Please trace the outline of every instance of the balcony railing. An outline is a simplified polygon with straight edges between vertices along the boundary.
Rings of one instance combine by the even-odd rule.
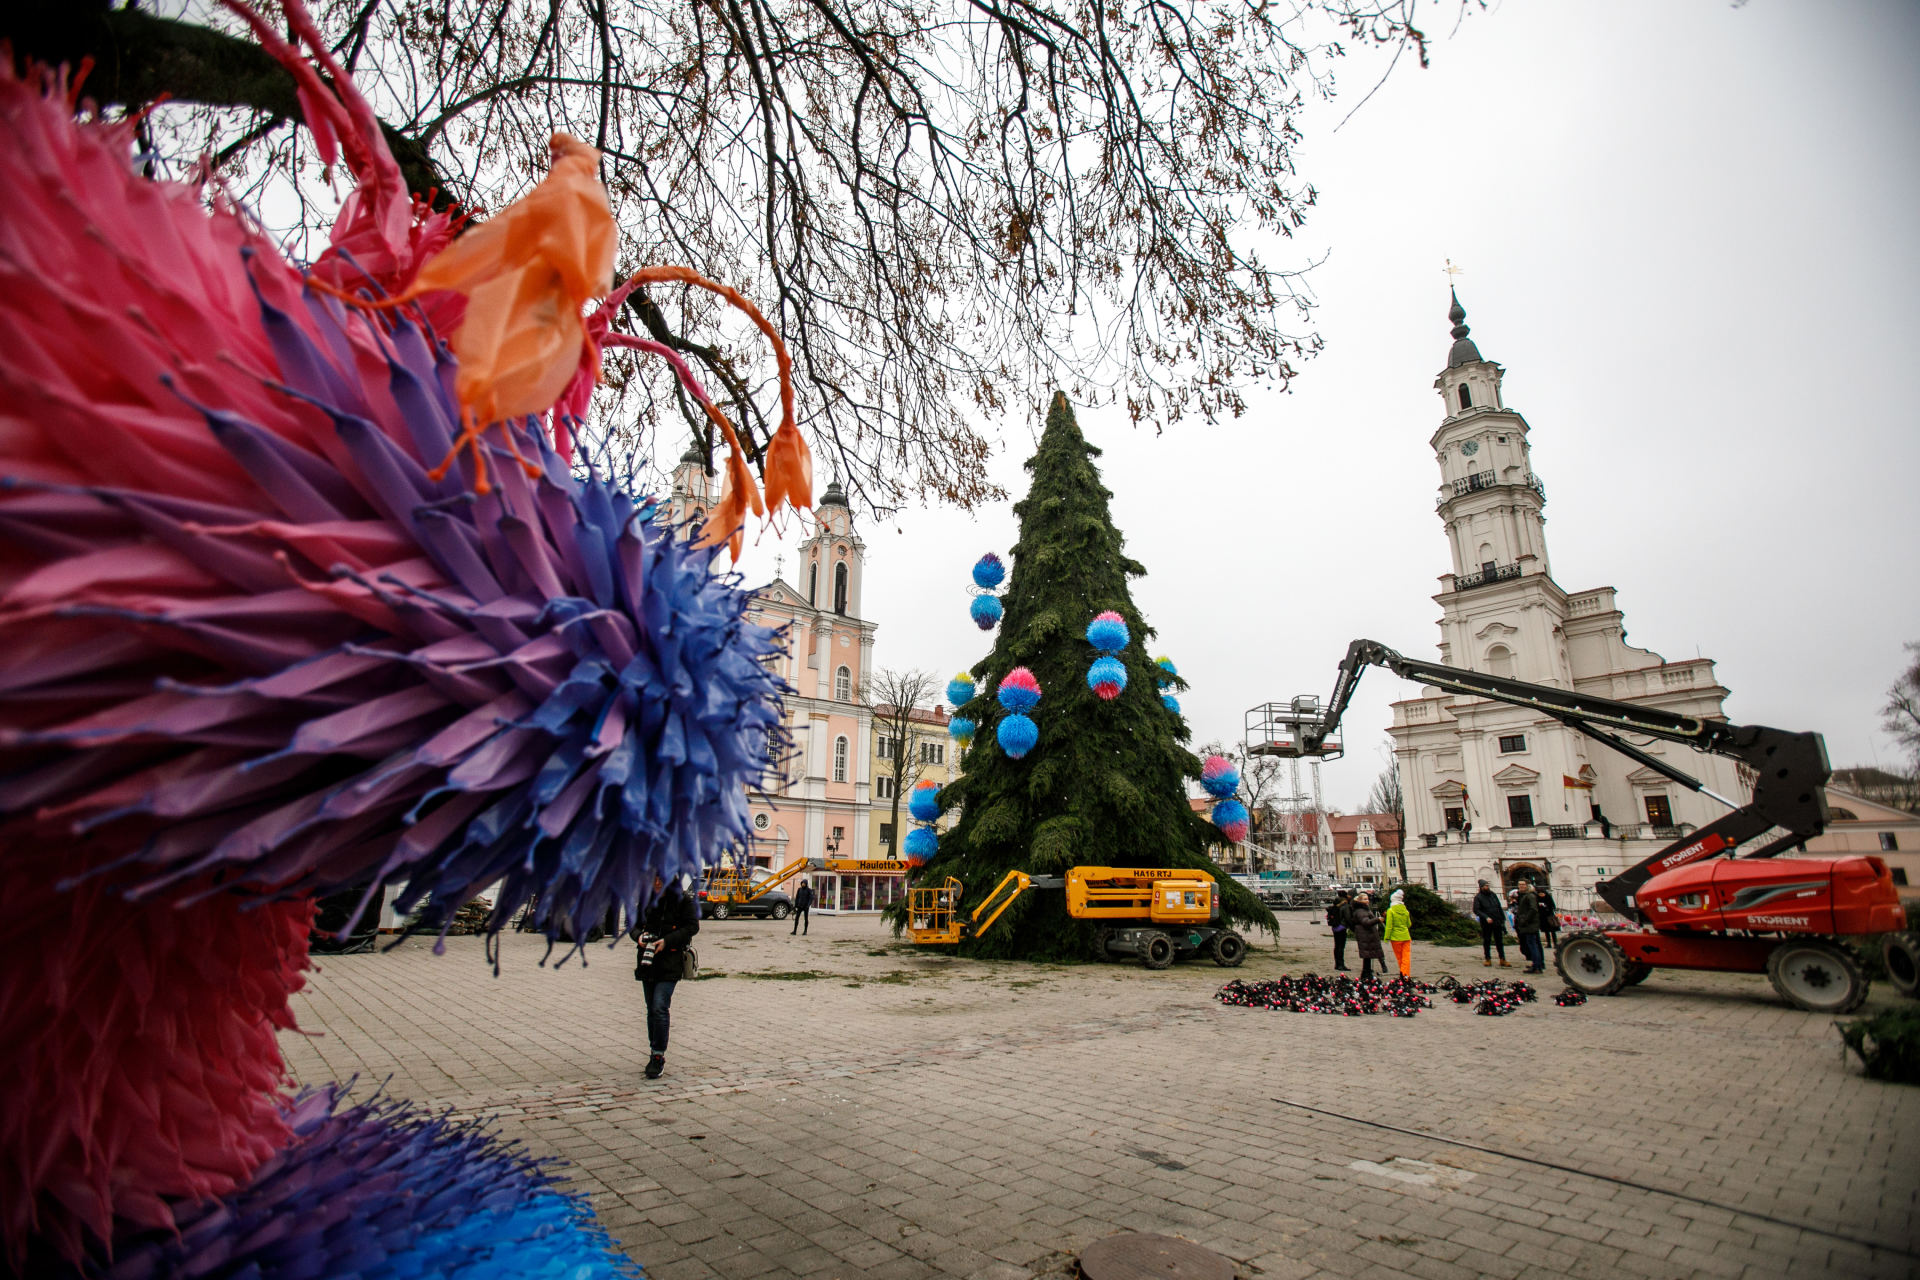
[[[1469,493],[1504,485],[1512,485],[1531,489],[1545,502],[1544,483],[1536,476],[1529,474],[1520,480],[1502,481],[1491,471],[1472,472],[1452,482],[1449,498],[1442,498],[1441,502]]]
[[[1517,579],[1523,574],[1520,565],[1507,565],[1484,569],[1473,573],[1455,576],[1454,588],[1457,592],[1506,580]]]

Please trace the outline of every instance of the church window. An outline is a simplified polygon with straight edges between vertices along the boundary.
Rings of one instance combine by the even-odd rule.
[[[1460,830],[1464,823],[1464,809],[1457,807],[1449,807],[1444,810],[1446,826],[1449,830]]]
[[[1673,825],[1672,813],[1669,798],[1665,795],[1647,795],[1644,802],[1648,822],[1654,826],[1669,827]]]
[[[810,606],[817,606],[817,592],[818,562],[810,562],[809,568],[808,587],[808,601]]]
[[[1470,388],[1464,382],[1458,389],[1459,406],[1462,410],[1472,407]]]
[[[846,562],[842,561],[835,565],[834,604],[834,613],[843,615],[847,613],[848,591],[848,568]]]
[[[1530,827],[1535,825],[1530,795],[1508,795],[1507,800],[1511,827]]]
[[[850,671],[847,666],[843,665],[837,668],[835,676],[834,695],[837,701],[846,702],[851,701],[851,680]]]
[[[1897,835],[1893,832],[1879,832],[1879,847],[1882,852],[1893,852],[1898,851]]]
[[[1488,673],[1497,676],[1511,678],[1514,674],[1513,652],[1503,645],[1494,645],[1487,651],[1486,660]],[[1506,750],[1503,743],[1502,750]]]
[[[848,757],[848,739],[842,736],[835,739],[833,754],[833,766],[832,781],[844,783],[847,779]]]
[[[1518,735],[1503,735],[1499,737],[1499,751],[1503,754],[1523,752],[1527,749],[1525,734]]]
[[[1496,442],[1500,444],[1505,444],[1509,441],[1506,435],[1498,435],[1496,438]]]

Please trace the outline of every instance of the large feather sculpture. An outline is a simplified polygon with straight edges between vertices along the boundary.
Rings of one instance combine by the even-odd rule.
[[[303,272],[217,194],[140,178],[130,164],[133,123],[80,119],[65,77],[0,64],[0,617],[0,894],[11,914],[0,948],[0,1241],[7,1264],[96,1254],[140,1231],[173,1232],[208,1197],[267,1196],[255,1180],[302,1129],[276,1096],[285,1073],[275,1040],[302,980],[312,896],[366,883],[404,884],[396,905],[456,904],[497,882],[493,929],[530,901],[548,936],[649,899],[655,878],[695,874],[749,837],[744,796],[779,728],[779,684],[762,662],[779,638],[745,620],[746,593],[605,477],[575,474],[545,438],[540,406],[520,402],[440,479],[431,470],[476,421],[448,335],[477,305],[473,297],[431,291],[399,308],[368,309],[366,297],[401,295],[447,247],[455,222],[406,194],[369,111],[295,0],[283,0],[284,29],[312,49],[325,78],[251,14],[263,44],[293,70],[322,156],[343,155],[358,184],[319,263]],[[800,507],[811,500],[781,348],[784,415],[765,463],[768,493]],[[612,338],[600,313],[581,323],[574,384]],[[584,407],[576,384],[551,416]]]

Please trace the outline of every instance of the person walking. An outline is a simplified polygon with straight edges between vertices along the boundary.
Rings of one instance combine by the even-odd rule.
[[[810,930],[810,908],[814,900],[814,892],[809,879],[803,879],[794,897],[794,911],[795,915],[793,933],[803,935]]]
[[[1479,923],[1483,950],[1483,966],[1492,967],[1494,951],[1498,950],[1500,967],[1510,967],[1504,948],[1506,917],[1500,898],[1491,888],[1489,881],[1482,879],[1472,905],[1472,913]]]
[[[1343,889],[1338,891],[1334,902],[1327,907],[1326,922],[1333,932],[1334,952],[1334,971],[1339,972],[1349,971],[1344,962],[1352,908],[1351,895],[1348,890]]]
[[[1362,981],[1372,975],[1374,962],[1380,962],[1381,970],[1385,971],[1384,953],[1382,948],[1383,926],[1380,916],[1373,910],[1370,896],[1363,891],[1356,898],[1350,911],[1349,927],[1353,934],[1362,963]]]
[[[1390,902],[1384,917],[1384,938],[1392,948],[1400,975],[1404,978],[1411,978],[1411,919],[1409,910],[1404,904],[1404,890],[1396,889],[1391,893]]]
[[[1561,926],[1556,902],[1547,883],[1543,882],[1538,892],[1540,912],[1541,939],[1544,952],[1557,950],[1557,937]]]
[[[1530,880],[1522,880],[1515,899],[1513,910],[1514,931],[1523,955],[1530,963],[1525,972],[1536,974],[1544,972],[1544,961],[1540,941],[1540,908]]]
[[[654,896],[642,916],[635,975],[642,982],[650,1056],[645,1069],[645,1078],[656,1079],[663,1073],[670,1026],[670,1006],[676,985],[685,975],[689,943],[700,928],[700,910],[693,896],[685,892],[678,880],[668,886],[657,876],[654,882]]]

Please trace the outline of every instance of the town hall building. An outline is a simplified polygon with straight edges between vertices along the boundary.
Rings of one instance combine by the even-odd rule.
[[[1420,696],[1393,703],[1392,739],[1406,799],[1406,874],[1456,901],[1470,899],[1480,878],[1508,888],[1524,877],[1550,884],[1563,911],[1600,905],[1590,892],[1595,882],[1638,862],[1679,835],[1727,812],[1719,802],[1684,788],[1548,717],[1506,703],[1448,694],[1428,686]],[[1441,474],[1436,511],[1448,536],[1453,568],[1440,577],[1441,663],[1649,706],[1695,718],[1722,719],[1725,696],[1710,659],[1671,660],[1630,644],[1612,586],[1570,592],[1553,579],[1544,530],[1545,488],[1531,465],[1528,422],[1502,400],[1503,367],[1480,355],[1456,295],[1449,314],[1454,342],[1436,384],[1445,415],[1430,440]],[[1633,744],[1697,777],[1714,792],[1743,801],[1751,794],[1735,762],[1672,744],[1635,740]]]

